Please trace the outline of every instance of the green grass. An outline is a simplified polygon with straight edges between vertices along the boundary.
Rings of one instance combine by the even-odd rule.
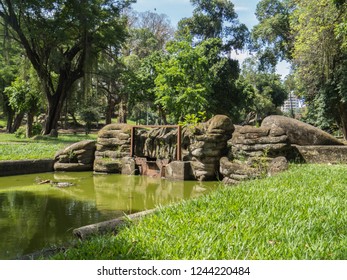
[[[0,127],[6,127],[6,121],[2,118],[0,116]]]
[[[83,134],[60,134],[58,138],[54,138],[45,136],[39,136],[37,140],[31,139],[23,139],[17,138],[12,134],[0,133],[0,160],[12,160],[35,159],[40,159],[53,158],[56,152],[73,143],[89,139],[96,139],[96,134],[91,134],[87,135]]]
[[[160,208],[157,213],[141,220],[139,224],[123,228],[118,235],[96,236],[54,257],[58,259],[252,259],[256,260],[321,259],[347,259],[347,165],[332,166],[316,165],[292,165],[290,170],[271,178],[246,182],[234,187],[223,187],[209,195],[168,207]]]

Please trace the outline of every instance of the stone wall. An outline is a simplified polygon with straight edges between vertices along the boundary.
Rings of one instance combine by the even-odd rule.
[[[288,137],[283,129],[276,127],[263,127],[241,126],[237,126],[236,129],[228,143],[229,151],[228,157],[221,158],[220,163],[220,172],[223,177],[223,182],[227,184],[234,184],[242,181],[264,176],[269,173],[269,170],[273,164],[272,160],[278,157],[284,158],[290,149],[290,146],[288,142]]]
[[[338,164],[347,163],[347,145],[342,146],[338,145],[334,146],[329,145],[327,146],[316,145],[306,146],[292,145],[292,153],[287,157],[291,160],[295,162],[314,163],[334,164]]]
[[[227,184],[234,184],[246,180],[268,175],[272,175],[287,169],[288,165],[288,160],[311,163],[347,163],[347,146],[331,135],[317,128],[310,125],[294,119],[282,116],[269,116],[263,120],[261,127],[253,127],[249,126],[237,127],[232,137],[228,142],[229,152],[228,157],[223,157],[220,162],[220,172],[223,177],[223,182]]]
[[[177,159],[177,137],[178,129],[175,127],[163,127],[159,128],[146,129],[140,128],[136,129],[135,134],[135,143],[134,147],[136,156],[156,159],[166,159],[173,160]]]
[[[217,115],[208,121],[200,124],[184,126],[181,132],[181,160],[178,160],[177,148],[178,128],[174,126],[169,127],[141,128],[123,124],[113,124],[105,126],[99,133],[96,143],[92,141],[84,141],[75,144],[56,154],[54,166],[55,170],[77,171],[82,170],[93,170],[102,173],[119,173],[132,175],[138,173],[151,176],[164,176],[171,179],[184,180],[211,180],[222,179],[224,183],[229,184],[273,174],[285,170],[288,165],[288,160],[300,160],[304,162],[321,162],[338,163],[347,162],[347,147],[330,135],[318,129],[295,120],[281,116],[271,116],[264,119],[261,127],[245,126],[234,126],[230,118],[223,115]],[[132,130],[134,134],[133,143],[131,139]]]
[[[109,124],[99,131],[96,146],[94,166],[94,172],[107,173],[122,173],[122,158],[130,156],[131,136],[131,126],[124,124]]]
[[[192,170],[195,179],[200,180],[214,180],[219,177],[219,162],[221,157],[227,155],[228,152],[227,147],[227,141],[230,139],[235,128],[230,118],[222,115],[217,115],[205,123],[198,125],[184,128],[183,133],[182,153],[184,161],[190,161]]]
[[[283,155],[285,155],[290,147],[286,133],[283,129],[276,127],[260,127],[260,128],[249,126],[245,126],[241,127],[237,127],[232,137],[228,143],[232,157],[239,159],[245,157],[260,157],[265,155],[269,157],[273,157]]]
[[[177,137],[178,129],[174,127],[146,128],[136,128],[134,140],[134,154],[137,159],[135,161],[140,169],[144,169],[143,165],[147,161],[157,165],[158,173],[162,177],[166,172],[162,169],[167,167],[167,177],[178,178],[204,180],[208,180],[217,179],[219,172],[219,161],[222,156],[227,154],[227,142],[231,137],[234,127],[229,117],[218,115],[207,122],[197,125],[185,127],[182,131],[182,158],[185,163],[183,165],[177,164],[169,164],[177,160]],[[94,166],[94,172],[135,174],[134,161],[130,158],[131,132],[132,127],[127,125],[116,124],[112,124],[105,127],[99,132],[96,147]]]

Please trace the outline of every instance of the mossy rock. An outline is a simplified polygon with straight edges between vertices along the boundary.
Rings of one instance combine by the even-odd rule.
[[[115,173],[120,174],[122,170],[122,163],[120,159],[114,160],[116,159],[108,158],[96,158],[94,162],[94,170],[95,172],[108,173]]]

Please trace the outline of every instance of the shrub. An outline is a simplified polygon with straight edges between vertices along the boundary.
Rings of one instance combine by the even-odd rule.
[[[16,138],[22,139],[26,138],[26,129],[24,127],[20,127],[20,129],[19,127],[15,133],[14,133]]]

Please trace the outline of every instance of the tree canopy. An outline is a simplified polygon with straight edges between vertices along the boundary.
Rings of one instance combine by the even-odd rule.
[[[40,1],[0,0],[0,59],[0,99],[3,114],[7,121],[7,131],[14,132],[34,110],[30,105],[33,97],[38,98],[36,112],[44,116],[43,133],[48,135],[52,129],[67,125],[71,117],[75,126],[80,121],[91,126],[93,122],[111,123],[115,119],[119,122],[135,121],[141,123],[172,123],[202,120],[215,114],[229,115],[235,123],[243,123],[249,113],[256,113],[260,119],[269,114],[280,113],[279,109],[290,92],[304,98],[306,106],[301,119],[325,129],[338,127],[347,137],[347,19],[347,3],[343,0],[262,0],[258,2],[255,15],[260,22],[250,31],[239,20],[232,0],[190,0],[193,9],[192,16],[180,20],[175,29],[166,15],[149,11],[140,13],[131,9],[132,0],[44,0]],[[292,65],[291,75],[284,79],[276,73],[276,65],[283,59]],[[240,67],[239,62],[230,55],[248,49],[252,55]],[[21,74],[22,61],[30,61],[30,76]]]
[[[328,129],[336,125],[340,127],[345,137],[347,137],[347,105],[346,93],[347,86],[346,71],[347,67],[346,30],[346,1],[340,0],[261,0],[258,5],[256,14],[260,22],[252,31],[252,35],[255,40],[255,47],[265,54],[271,54],[263,61],[275,65],[281,59],[285,59],[292,64],[295,86],[305,100],[307,107],[306,121],[323,128]]]
[[[0,16],[6,25],[10,27],[11,36],[22,45],[40,80],[48,102],[47,116],[44,131],[46,135],[57,126],[63,105],[74,83],[83,76],[87,61],[94,57],[97,53],[106,48],[109,44],[120,45],[125,39],[126,33],[125,27],[126,21],[121,15],[121,11],[130,4],[130,1],[116,1],[108,0],[86,1],[75,0],[63,1],[34,1],[0,0]]]

